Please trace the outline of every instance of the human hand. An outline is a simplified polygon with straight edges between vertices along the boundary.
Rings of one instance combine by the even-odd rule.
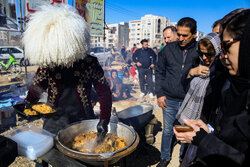
[[[209,67],[201,65],[200,65],[196,67],[191,69],[189,72],[188,77],[195,76],[201,76],[202,75],[203,76],[207,74],[208,74],[209,70]]]
[[[202,128],[208,133],[209,133],[209,129],[208,127],[203,121],[199,120],[184,120],[185,124],[193,128],[193,131],[187,132],[177,132],[174,127],[173,130],[176,136],[177,141],[178,140],[182,142],[180,143],[190,143],[192,142],[194,137],[196,136],[196,132],[200,131],[200,128]]]
[[[154,64],[152,64],[151,63],[150,68],[154,68]]]
[[[138,67],[143,65],[139,62],[138,62],[136,63]]]
[[[127,96],[125,92],[124,91],[123,94],[123,98],[125,98],[126,100]]]
[[[113,96],[117,98],[118,98],[118,94],[114,93],[113,92]]]
[[[157,105],[163,109],[164,111],[166,107],[167,108],[168,107],[165,102],[166,98],[166,96],[162,96],[162,97],[157,98]]]
[[[97,138],[97,144],[101,143],[104,139],[108,130],[108,126],[106,125],[108,125],[108,121],[104,120],[99,120],[99,121],[97,125],[97,133],[98,131]]]

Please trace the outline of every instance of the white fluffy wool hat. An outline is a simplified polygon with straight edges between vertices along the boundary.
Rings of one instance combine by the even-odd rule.
[[[27,28],[23,34],[22,42],[24,46],[25,52],[25,56],[29,59],[31,63],[46,67],[52,67],[62,65],[60,66],[69,67],[76,61],[84,58],[89,51],[90,45],[90,36],[88,24],[85,21],[78,13],[75,9],[68,5],[45,5],[40,8],[40,10],[31,15],[30,20],[27,25]]]

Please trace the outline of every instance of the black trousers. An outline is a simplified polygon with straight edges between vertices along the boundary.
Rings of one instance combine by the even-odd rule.
[[[154,85],[153,86],[152,73],[152,68],[145,68],[139,67],[138,69],[139,75],[139,79],[141,92],[145,94],[149,93],[153,93]],[[147,87],[146,85],[147,83]]]

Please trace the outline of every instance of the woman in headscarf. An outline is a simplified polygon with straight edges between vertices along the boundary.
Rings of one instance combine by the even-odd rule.
[[[25,56],[30,59],[30,63],[40,65],[29,89],[26,103],[30,103],[34,104],[38,102],[41,94],[44,90],[48,92],[48,102],[56,108],[57,115],[45,120],[44,128],[54,133],[55,133],[69,124],[86,119],[91,119],[95,118],[91,102],[91,87],[94,86],[100,101],[100,120],[97,127],[98,133],[104,135],[106,134],[111,112],[112,100],[111,93],[107,82],[104,76],[104,72],[101,67],[96,58],[88,55],[90,43],[90,35],[88,25],[75,9],[67,5],[51,5],[47,6],[42,6],[41,9],[32,15],[28,23],[27,28],[23,35],[23,42],[25,49]]]
[[[208,126],[201,120],[184,120],[184,124],[191,126],[194,130],[191,132],[178,132],[174,129],[177,140],[179,140],[183,143],[191,143],[198,146],[197,159],[189,165],[191,166],[248,166],[250,162],[250,113],[249,109],[250,105],[250,52],[249,48],[250,38],[250,9],[247,9],[236,14],[225,22],[222,26],[223,30],[221,38],[222,44],[222,48],[227,69],[229,70],[231,84],[229,88],[223,92],[222,99],[222,103],[220,109],[222,111],[223,115],[220,121],[220,127],[215,129],[214,133],[211,133]]]
[[[193,79],[190,83],[190,87],[178,112],[176,116],[176,117],[179,122],[179,123],[184,124],[183,120],[186,119],[198,119],[200,118],[207,87],[210,81],[210,80],[214,78],[215,70],[215,65],[219,59],[219,56],[221,52],[220,49],[220,39],[218,34],[214,33],[210,33],[207,35],[198,42],[198,49],[197,51],[200,57],[200,63],[197,67],[190,69],[189,73],[187,77]]]
[[[126,99],[130,97],[129,91],[128,90],[122,82],[122,81],[118,76],[118,71],[116,70],[111,70],[110,75],[111,75],[109,79],[110,88],[112,93],[112,97],[113,101],[117,101]]]

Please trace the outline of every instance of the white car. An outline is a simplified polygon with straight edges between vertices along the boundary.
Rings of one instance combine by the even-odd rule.
[[[104,47],[91,47],[90,55],[97,57],[98,60],[101,66],[110,66],[113,60],[113,57],[110,50],[109,52],[106,48],[104,52]]]
[[[27,66],[28,64],[29,66],[29,64],[28,60],[25,60],[24,62],[24,54],[23,50],[18,47],[12,46],[0,46],[0,61],[5,61],[3,62],[7,63],[10,57],[9,53],[12,53],[14,56],[16,61],[20,63],[22,65],[24,65],[25,62]]]
[[[15,56],[15,60],[20,62],[21,59],[24,58],[23,50],[17,47],[11,46],[0,46],[0,59],[3,60],[9,60],[10,56],[10,52],[11,53]]]

